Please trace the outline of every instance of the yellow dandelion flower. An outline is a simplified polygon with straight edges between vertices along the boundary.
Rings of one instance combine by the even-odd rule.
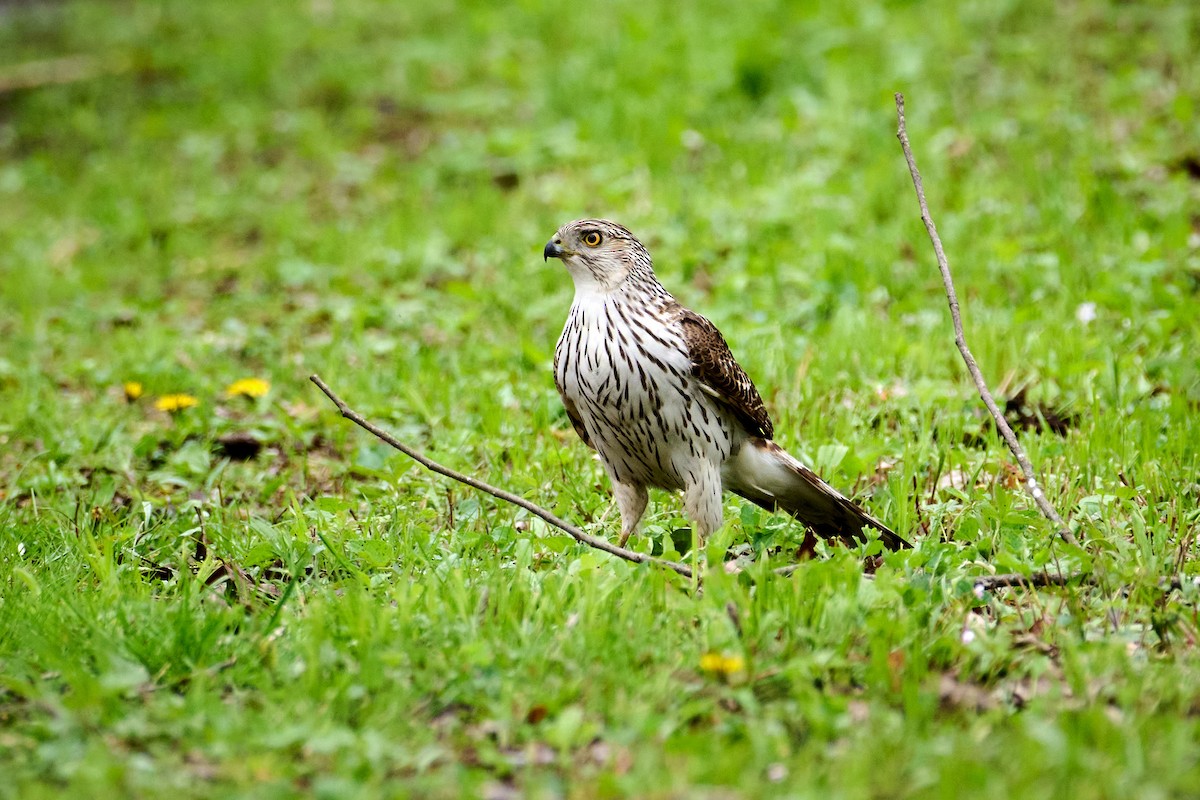
[[[184,394],[169,394],[158,398],[154,404],[157,409],[168,412],[177,412],[187,408],[197,406],[199,403],[198,399],[190,395]]]
[[[246,378],[235,381],[226,388],[226,394],[231,397],[236,396],[244,396],[255,398],[264,396],[270,391],[270,385],[269,381],[259,378]]]
[[[745,659],[738,655],[729,656],[718,653],[711,652],[703,655],[700,660],[700,669],[704,672],[726,678],[745,671]]]
[[[144,393],[144,387],[140,382],[132,381],[123,383],[123,389],[126,400],[131,403],[140,398]]]

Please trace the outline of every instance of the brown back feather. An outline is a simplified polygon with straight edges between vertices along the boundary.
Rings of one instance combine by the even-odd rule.
[[[728,345],[719,330],[706,318],[680,306],[677,317],[692,364],[692,373],[714,396],[732,410],[751,435],[769,440],[773,438],[773,424],[757,389],[732,354]]]

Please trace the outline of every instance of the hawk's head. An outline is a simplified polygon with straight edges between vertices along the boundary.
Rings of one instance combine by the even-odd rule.
[[[571,222],[562,226],[544,247],[544,258],[560,258],[573,277],[577,287],[609,291],[616,288],[634,271],[652,272],[651,258],[645,247],[624,227],[611,221],[599,219],[585,219]]]

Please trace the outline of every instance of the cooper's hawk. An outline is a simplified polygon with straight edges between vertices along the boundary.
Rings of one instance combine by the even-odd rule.
[[[819,536],[864,540],[863,528],[874,528],[891,550],[909,546],[906,541],[850,501],[772,441],[774,428],[757,389],[732,355],[722,335],[709,320],[681,306],[656,279],[648,251],[625,227],[609,221],[590,219],[566,223],[544,247],[544,257],[561,259],[574,280],[576,294],[553,359],[556,385],[574,429],[587,445],[596,449],[613,485],[622,520],[621,544],[634,532],[647,505],[647,487],[684,491],[684,509],[702,539],[722,526],[722,490],[729,490],[769,510],[785,509]]]

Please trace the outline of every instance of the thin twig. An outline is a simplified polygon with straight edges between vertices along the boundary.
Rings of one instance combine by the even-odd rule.
[[[590,535],[549,511],[522,497],[446,467],[430,459],[420,452],[401,442],[348,407],[345,402],[332,391],[319,376],[314,374],[309,379],[335,404],[342,416],[361,427],[430,470],[522,508],[569,535],[581,543],[631,562],[652,564],[669,569],[686,578],[692,578],[693,572],[689,566],[619,547],[603,539]]]
[[[1092,573],[1072,573],[1068,574],[1041,572],[1036,572],[1026,575],[1017,573],[986,576],[980,576],[973,579],[973,586],[976,591],[989,591],[997,588],[1020,587],[1032,588],[1064,586],[1074,583],[1094,586],[1099,584],[1096,578]],[[1175,591],[1182,591],[1184,586],[1189,584],[1200,587],[1200,582],[1196,579],[1186,580],[1178,575],[1170,578],[1164,576],[1157,581],[1156,588],[1165,595]],[[1133,587],[1126,585],[1121,591],[1128,592]]]
[[[35,89],[48,85],[65,84],[88,80],[108,74],[124,71],[128,68],[127,62],[112,60],[105,61],[88,55],[76,55],[22,63],[0,67],[0,95],[22,90]]]
[[[999,588],[1018,587],[1035,588],[1039,587],[1064,586],[1076,581],[1085,582],[1090,582],[1089,576],[1081,573],[1069,574],[1055,574],[1044,572],[1036,572],[1028,575],[1020,574],[1006,574],[986,576],[981,576],[973,579],[973,587],[977,592],[988,591]]]
[[[909,142],[906,130],[903,95],[897,91],[895,100],[898,116],[897,136],[902,146],[915,189],[921,213],[921,217],[933,246],[949,303],[957,346],[985,405],[991,414],[1004,441],[1018,461],[1024,477],[1026,489],[1043,515],[1057,527],[1058,535],[1069,544],[1077,544],[1077,540],[1046,496],[1037,479],[1032,465],[988,388],[984,378],[966,342],[959,305],[946,255],[927,205],[922,182]]]

